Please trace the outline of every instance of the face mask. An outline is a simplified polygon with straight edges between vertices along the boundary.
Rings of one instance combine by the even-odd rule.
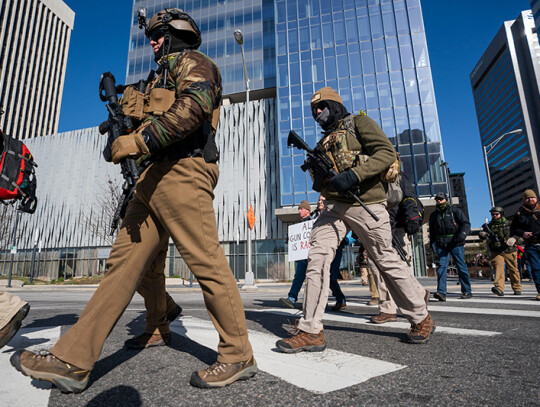
[[[324,126],[328,120],[330,115],[330,112],[328,108],[324,108],[320,114],[315,118],[316,122],[320,124],[322,128]]]

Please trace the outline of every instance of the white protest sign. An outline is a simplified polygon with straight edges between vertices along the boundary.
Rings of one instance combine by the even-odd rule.
[[[300,260],[307,259],[308,255],[309,247],[309,243],[312,226],[314,221],[310,220],[311,221],[302,222],[288,227],[288,253],[289,261],[295,261]]]

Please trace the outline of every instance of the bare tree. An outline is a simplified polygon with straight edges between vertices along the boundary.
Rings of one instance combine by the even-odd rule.
[[[109,177],[107,183],[101,187],[102,192],[91,205],[89,209],[81,214],[82,223],[88,231],[100,237],[104,244],[111,245],[114,241],[117,231],[111,234],[111,225],[117,209],[123,200],[122,185],[120,181],[113,180]]]

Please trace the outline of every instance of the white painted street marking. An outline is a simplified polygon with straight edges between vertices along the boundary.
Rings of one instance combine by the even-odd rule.
[[[285,354],[275,350],[275,342],[280,338],[271,334],[249,330],[249,337],[259,369],[294,385],[316,393],[325,393],[338,390],[364,382],[374,377],[393,372],[405,368],[406,366],[387,362],[354,354],[328,349],[322,352],[311,353],[303,352],[296,354]],[[181,320],[174,321],[170,326],[171,330],[211,349],[217,349],[219,338],[213,324],[209,321],[184,316]]]
[[[356,315],[334,314],[325,313],[323,317],[323,321],[329,321],[346,323],[359,325],[366,324],[373,326],[393,328],[410,329],[410,323],[406,322],[391,322],[378,325],[372,324],[369,320],[371,316]],[[491,331],[461,328],[447,327],[437,325],[437,321],[435,319],[436,329],[436,333],[442,333],[477,336],[493,336],[501,334],[502,332]],[[263,312],[268,312],[286,315],[295,315],[299,310],[285,309],[250,309],[250,311]]]
[[[19,406],[30,407],[47,406],[49,401],[50,391],[52,384],[48,382],[31,380],[31,378],[23,375],[10,365],[9,359],[16,349],[25,349],[36,352],[42,349],[51,347],[60,337],[60,327],[46,328],[21,328],[14,338],[3,348],[0,354],[0,365],[2,369],[2,380],[0,380],[0,392],[2,400],[2,406],[14,407]]]
[[[540,318],[540,311],[510,309],[496,308],[483,308],[479,307],[475,308],[465,307],[452,307],[441,305],[435,305],[430,303],[427,308],[431,311],[458,313],[476,314],[487,315],[515,316],[526,317],[533,317]],[[347,306],[364,306],[362,303],[347,302]],[[494,305],[500,302],[494,302],[489,305]]]

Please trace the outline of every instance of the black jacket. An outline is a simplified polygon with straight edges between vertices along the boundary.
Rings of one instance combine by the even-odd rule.
[[[514,217],[510,228],[512,235],[523,237],[524,232],[530,232],[534,235],[529,239],[525,239],[525,244],[528,245],[540,244],[540,205],[537,204],[533,210],[521,206]]]
[[[470,231],[470,223],[461,210],[454,206],[448,205],[441,211],[438,207],[431,215],[429,221],[429,229],[430,245],[435,244],[440,248],[450,250],[458,246],[462,246],[465,244],[465,240]]]
[[[414,187],[403,172],[401,172],[400,181],[400,187],[403,193],[403,198],[399,204],[388,210],[392,232],[399,228],[405,229],[406,234],[415,234],[420,228],[423,221],[424,208],[417,196]],[[402,245],[405,243],[397,236],[396,236]]]

